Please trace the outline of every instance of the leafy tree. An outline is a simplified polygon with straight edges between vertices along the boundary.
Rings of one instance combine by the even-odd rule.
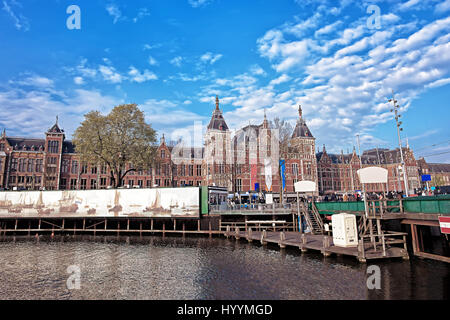
[[[110,173],[112,185],[117,188],[121,186],[124,178],[128,173],[144,168],[147,168],[156,162],[156,132],[152,129],[151,125],[146,123],[143,112],[139,110],[136,104],[127,104],[116,106],[106,117],[97,111],[92,111],[85,115],[85,119],[75,132],[73,141],[81,162],[99,164],[104,163],[108,166]]]

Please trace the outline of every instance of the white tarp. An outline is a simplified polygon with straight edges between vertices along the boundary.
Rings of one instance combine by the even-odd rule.
[[[273,194],[268,194],[270,193],[266,194],[266,204],[273,204]]]
[[[378,167],[369,167],[367,168],[361,169],[357,171],[358,176],[361,183],[367,184],[372,183],[387,183],[388,177],[388,170]]]
[[[0,216],[5,217],[118,217],[190,217],[199,215],[200,193],[198,187],[188,187],[184,188],[127,189],[90,190],[46,191],[0,192]]]
[[[264,162],[265,166],[265,182],[266,180],[267,191],[270,191],[272,186],[272,163],[270,158],[265,158]]]
[[[294,184],[295,192],[315,192],[316,190],[316,183],[312,181],[299,181]]]

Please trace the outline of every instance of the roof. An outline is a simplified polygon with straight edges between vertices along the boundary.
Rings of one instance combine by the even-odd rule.
[[[60,129],[57,123],[55,123],[48,131],[48,133],[55,133],[64,134],[64,130]]]
[[[450,173],[450,164],[442,163],[427,163],[431,172],[434,173]]]
[[[219,101],[217,96],[216,98],[216,106],[209,124],[207,128],[210,130],[213,129],[213,130],[228,131],[229,129],[223,117],[222,112],[219,108]]]
[[[305,122],[303,118],[300,118],[297,122],[297,123],[292,135],[292,139],[300,137],[306,137],[313,138],[313,136]]]
[[[13,150],[34,151],[39,151],[40,147],[42,152],[45,148],[45,139],[24,138],[20,137],[6,137],[7,140],[9,144],[13,149]]]
[[[65,153],[76,153],[75,148],[75,146],[72,141],[68,140],[67,140],[63,142],[63,148],[62,152]]]

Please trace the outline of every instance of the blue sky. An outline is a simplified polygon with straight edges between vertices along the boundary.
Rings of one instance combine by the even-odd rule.
[[[450,0],[369,1],[293,0],[168,0],[162,1],[0,0],[0,128],[6,128],[8,135],[41,137],[57,115],[69,138],[89,110],[110,111],[114,105],[125,103],[138,103],[155,129],[172,139],[188,135],[196,120],[207,126],[213,109],[215,94],[219,95],[229,128],[238,129],[245,124],[261,124],[265,108],[269,119],[279,116],[296,124],[298,104],[303,105],[304,115],[319,147],[326,143],[328,151],[351,150],[356,143],[355,134],[361,133],[363,148],[398,146],[395,123],[387,101],[393,89],[402,108],[404,131],[402,135],[416,151],[416,157],[427,156],[429,162],[450,162],[449,100],[450,96]],[[79,5],[81,12],[81,30],[69,30],[66,25],[68,5]]]

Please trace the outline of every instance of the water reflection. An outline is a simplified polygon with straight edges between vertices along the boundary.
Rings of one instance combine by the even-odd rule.
[[[381,271],[381,290],[368,290],[366,284],[366,270],[369,264],[359,264],[356,259],[343,256],[324,257],[319,253],[309,252],[303,255],[299,249],[289,248],[281,250],[275,245],[262,246],[257,243],[252,244],[242,241],[203,237],[166,237],[111,237],[95,236],[35,237],[29,238],[11,237],[0,239],[0,299],[284,299],[447,299],[449,288],[449,269],[446,264],[434,261],[415,259],[409,261],[395,260],[376,262]],[[66,268],[71,265],[78,265],[81,270],[81,290],[67,290],[66,283],[69,276]]]

